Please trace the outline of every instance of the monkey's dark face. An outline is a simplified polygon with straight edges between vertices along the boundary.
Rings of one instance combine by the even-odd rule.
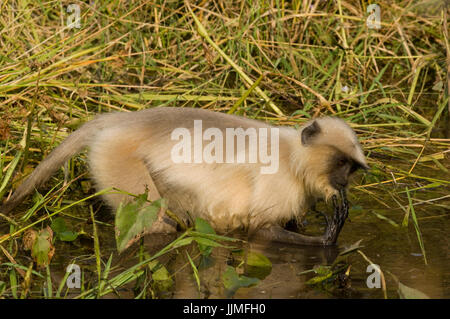
[[[303,180],[306,188],[312,196],[316,198],[321,197],[328,201],[334,195],[339,195],[340,191],[346,188],[349,182],[351,175],[359,168],[368,168],[361,149],[351,128],[342,121],[328,118],[316,120],[301,130],[301,142],[303,147],[299,162],[301,166],[299,178]],[[318,121],[322,121],[320,125]]]
[[[335,149],[334,155],[329,159],[328,168],[328,175],[329,181],[332,187],[338,190],[344,189],[348,184],[350,176],[358,169],[363,167],[359,163],[348,157],[343,153]]]

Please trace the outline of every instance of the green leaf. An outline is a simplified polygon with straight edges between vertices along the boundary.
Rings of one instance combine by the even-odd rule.
[[[191,236],[206,238],[213,240],[228,241],[236,242],[238,241],[242,241],[242,240],[235,238],[217,235],[218,234],[208,234],[202,233],[192,230],[188,230],[187,233]]]
[[[313,269],[316,274],[321,275],[329,275],[327,274],[332,273],[331,267],[330,266],[326,266],[318,265],[316,267],[315,265]]]
[[[197,284],[198,289],[199,293],[201,289],[200,279],[197,267],[195,265],[188,252],[186,250],[186,254],[188,258],[190,264],[193,270],[193,274]]]
[[[328,279],[333,275],[333,271],[332,271],[330,266],[315,266],[314,268],[314,272],[319,275],[312,278],[305,283],[308,285],[315,285],[320,283]]]
[[[78,233],[69,230],[61,233],[57,233],[58,238],[62,241],[70,242],[76,240],[78,236]]]
[[[430,299],[429,296],[418,290],[407,286],[402,284],[400,281],[398,284],[398,292],[401,299]]]
[[[53,220],[51,226],[52,230],[56,233],[57,237],[62,241],[66,241],[68,242],[73,241],[78,237],[78,233],[73,231],[68,228],[63,217],[58,217],[54,219]]]
[[[193,238],[191,237],[187,237],[189,238],[184,238],[177,241],[173,246],[173,248],[176,248],[184,246],[191,244],[191,243],[193,240]]]
[[[63,232],[67,230],[67,229],[64,218],[60,217],[54,218],[51,224],[51,227],[53,231],[57,233],[59,232]]]
[[[268,258],[264,255],[260,253],[256,252],[249,252],[247,256],[246,269],[246,274],[252,277],[255,277],[262,280],[270,274],[272,269],[272,264]]]
[[[320,283],[326,280],[332,276],[332,272],[329,273],[329,274],[322,276],[317,276],[312,278],[305,283],[308,285],[315,285]]]
[[[195,230],[201,233],[210,234],[216,234],[216,233],[209,223],[205,220],[201,218],[197,217],[195,221]]]
[[[44,267],[50,264],[50,261],[53,255],[54,251],[52,244],[52,235],[51,230],[47,229],[42,230],[38,233],[37,237],[33,245],[31,254],[34,259],[39,267]]]
[[[141,237],[144,233],[150,229],[153,223],[157,218],[160,209],[166,207],[165,200],[161,198],[149,204],[147,200],[147,194],[142,194],[137,197],[135,201],[125,204],[126,205],[121,204],[117,210],[115,221],[116,238],[117,248],[120,253]]]
[[[212,250],[213,247],[222,246],[214,241],[209,239],[198,237],[193,238],[195,239],[198,244],[199,249],[202,255],[204,256],[208,256],[211,254]],[[216,234],[214,230],[211,226],[207,221],[203,219],[198,217],[195,221],[195,230],[200,233],[205,234],[209,234],[214,235]]]
[[[163,291],[168,291],[172,287],[174,282],[165,266],[160,263],[156,261],[152,263],[149,266],[152,272],[153,288],[158,291],[165,292]]]
[[[238,289],[244,287],[249,287],[255,285],[259,282],[259,279],[257,278],[248,277],[243,275],[238,275],[234,267],[228,266],[222,276],[222,280],[225,287],[227,291],[227,296],[229,297],[235,294]]]
[[[199,245],[207,248],[218,247],[227,247],[217,242],[206,238],[200,237],[192,237]]]

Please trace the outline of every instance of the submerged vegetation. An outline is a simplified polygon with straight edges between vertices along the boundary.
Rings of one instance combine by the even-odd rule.
[[[448,231],[450,226],[449,161],[450,60],[449,11],[441,0],[361,1],[334,0],[258,1],[99,1],[87,3],[80,1],[11,1],[0,2],[0,201],[5,200],[42,159],[72,131],[98,113],[117,111],[125,112],[160,106],[195,107],[236,114],[280,125],[298,125],[315,116],[332,115],[344,118],[357,132],[371,168],[367,174],[359,174],[349,192],[349,199],[353,205],[339,242],[345,248],[330,258],[329,249],[284,247],[255,248],[244,241],[217,235],[206,222],[196,219],[194,228],[184,229],[178,237],[166,240],[135,238],[141,227],[123,226],[131,232],[117,235],[114,217],[98,199],[101,193],[118,190],[95,190],[89,181],[84,155],[74,158],[38,192],[8,216],[0,214],[0,298],[93,298],[105,296],[148,298],[183,297],[277,297],[344,296],[373,298],[450,297],[450,283]],[[381,268],[380,289],[369,289],[366,283],[369,263]],[[71,263],[81,267],[80,289],[68,289],[77,282],[65,268]],[[139,205],[139,197],[133,207],[123,207],[120,216],[125,216]],[[140,214],[152,221],[151,210]]]

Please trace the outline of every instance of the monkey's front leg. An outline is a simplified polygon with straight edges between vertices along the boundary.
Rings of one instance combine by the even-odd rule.
[[[331,223],[327,217],[327,227],[324,235],[320,236],[309,236],[289,231],[278,225],[274,225],[257,231],[253,236],[253,238],[268,240],[284,243],[300,245],[334,245],[348,215],[348,202],[346,198],[345,190],[340,191],[340,204],[335,196],[333,196],[333,203],[335,211]]]
[[[335,244],[342,228],[348,216],[348,210],[349,208],[345,189],[339,191],[340,198],[340,202],[339,204],[336,196],[332,197],[333,204],[335,211],[333,218],[331,223],[327,222],[327,228],[324,236],[328,244]]]
[[[267,228],[260,229],[253,234],[252,238],[267,240],[283,243],[298,245],[327,245],[325,236],[309,236],[290,231],[287,230],[278,225],[273,225]]]

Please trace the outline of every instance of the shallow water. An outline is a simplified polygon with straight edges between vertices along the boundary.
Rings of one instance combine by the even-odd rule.
[[[359,253],[353,252],[343,259],[350,266],[349,285],[345,288],[314,286],[305,283],[315,275],[312,273],[300,274],[319,265],[331,265],[340,252],[346,247],[362,239],[360,250],[373,262],[379,265],[385,276],[388,298],[398,298],[396,276],[402,284],[420,291],[432,298],[450,298],[450,260],[449,256],[450,200],[447,189],[440,187],[435,189],[421,190],[411,193],[420,230],[422,235],[428,264],[425,263],[411,216],[407,227],[401,227],[405,213],[388,193],[399,193],[406,185],[386,185],[382,188],[368,189],[371,195],[356,189],[351,189],[348,196],[352,208],[338,240],[338,245],[333,247],[316,247],[296,246],[264,242],[236,243],[232,244],[244,252],[255,251],[264,254],[272,263],[271,273],[254,287],[248,288],[241,288],[235,293],[234,298],[384,298],[381,288],[368,288],[366,281],[370,273],[366,272],[368,264]],[[174,285],[170,292],[161,296],[167,298],[223,298],[227,296],[222,281],[222,276],[227,266],[233,262],[233,256],[230,249],[214,248],[212,255],[212,263],[210,267],[198,270],[202,288],[199,291],[186,256],[186,250],[198,265],[198,249],[192,245],[177,250],[159,259],[173,276]],[[92,240],[86,237],[71,243],[56,242],[56,253],[50,267],[54,286],[58,287],[67,265],[73,262],[80,264],[85,274],[85,279],[94,283],[97,278]],[[112,276],[137,263],[135,256],[138,249],[137,244],[119,257],[116,252],[113,227],[99,226],[100,246],[104,263],[113,252],[114,255]],[[175,238],[155,235],[145,237],[144,245],[148,253],[153,254]],[[308,232],[320,230],[317,217],[311,214],[307,216],[306,228]],[[118,290],[119,298],[134,298],[133,285],[130,284]],[[31,297],[41,297],[44,283],[36,278],[34,282]],[[385,219],[379,218],[376,213],[396,223],[397,228]],[[441,198],[432,202],[420,203],[427,200]],[[89,225],[85,225],[86,232],[91,233]],[[76,296],[78,292],[74,291],[67,296]],[[117,298],[117,295],[111,294],[106,297]],[[407,203],[402,194],[402,205]],[[6,232],[7,228],[2,227],[2,233]],[[112,224],[113,220],[105,220]],[[410,189],[415,186],[407,185]]]
[[[382,289],[374,288],[370,289],[366,282],[371,272],[366,272],[368,263],[360,254],[353,252],[344,259],[350,267],[350,285],[344,289],[323,289],[305,284],[314,274],[299,274],[318,265],[331,265],[341,250],[362,239],[360,250],[374,263],[380,266],[385,278],[388,298],[398,298],[396,277],[403,285],[419,290],[432,298],[450,298],[450,243],[449,239],[450,221],[450,196],[448,190],[442,187],[435,189],[421,190],[411,193],[426,256],[427,264],[421,250],[417,234],[410,214],[408,227],[401,227],[405,213],[388,193],[393,191],[393,187],[404,189],[405,185],[385,186],[386,192],[376,192],[377,201],[361,192],[354,189],[350,191],[349,198],[352,205],[348,219],[340,235],[337,247],[304,247],[267,243],[250,243],[243,248],[263,253],[273,264],[272,272],[256,286],[251,288],[241,288],[234,297],[243,298],[383,298]],[[210,297],[223,297],[224,293],[220,279],[226,264],[227,252],[216,254],[217,265],[200,273],[206,278]],[[198,293],[189,268],[185,272],[177,273],[174,298],[206,297]],[[398,228],[379,216],[381,215],[398,225]],[[315,216],[308,216],[307,220],[314,224]],[[434,201],[420,203],[430,199]],[[440,179],[447,178],[441,175]]]
[[[389,298],[398,298],[397,284],[390,273],[396,276],[402,284],[421,291],[432,298],[450,298],[450,268],[448,231],[450,227],[450,217],[444,208],[434,208],[426,207],[429,218],[419,218],[419,224],[422,234],[428,265],[425,264],[418,241],[416,232],[411,221],[407,228],[395,227],[364,210],[365,204],[359,203],[362,209],[350,212],[350,217],[341,233],[338,247],[302,247],[271,243],[251,243],[244,245],[244,249],[260,252],[271,260],[273,267],[271,273],[255,287],[238,289],[235,298],[383,298],[382,290],[375,288],[369,289],[366,283],[367,278],[371,273],[366,272],[368,264],[358,253],[351,253],[346,259],[350,267],[350,288],[329,291],[306,285],[306,281],[311,278],[313,274],[299,274],[318,265],[331,265],[338,254],[344,248],[362,239],[360,250],[373,262],[379,265],[384,274]],[[225,296],[221,279],[230,253],[224,250],[214,254],[216,265],[199,273],[208,292],[208,297],[216,298]],[[199,293],[190,269],[186,267],[185,271],[178,272],[175,277],[176,286],[174,298],[206,297],[204,293]],[[400,225],[404,214],[394,210],[380,209],[376,212],[390,218]],[[422,215],[420,209],[416,209],[416,215]],[[182,264],[186,260],[178,262]]]

